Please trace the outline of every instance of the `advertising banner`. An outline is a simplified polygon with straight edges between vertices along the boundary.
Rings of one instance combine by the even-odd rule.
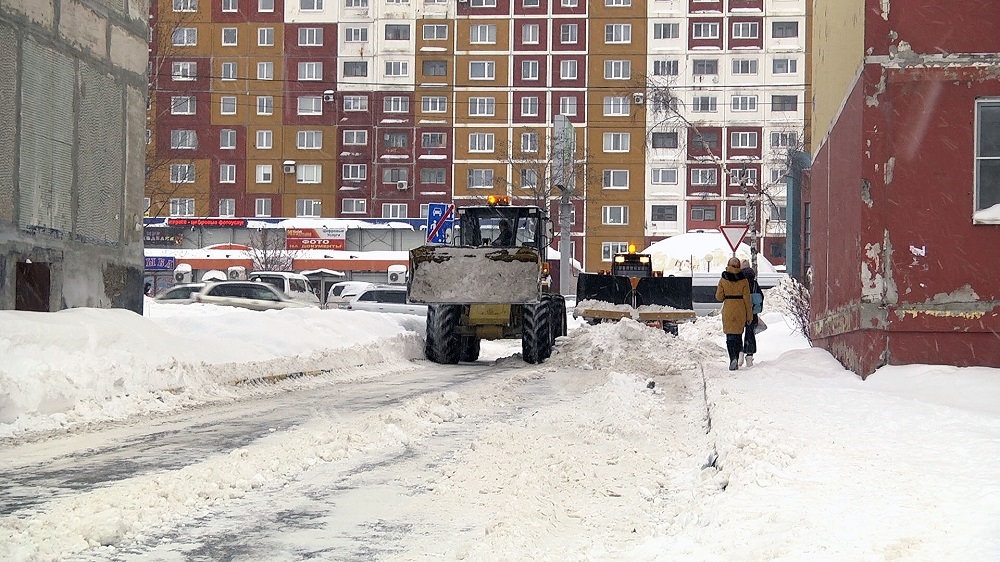
[[[286,229],[286,250],[322,249],[329,250],[346,250],[346,227],[340,228],[292,228]]]

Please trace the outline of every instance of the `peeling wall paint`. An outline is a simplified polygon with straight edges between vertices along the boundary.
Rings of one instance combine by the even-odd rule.
[[[888,22],[891,5],[891,0],[880,0],[881,11],[881,15],[884,20]]]
[[[874,202],[871,197],[871,184],[868,180],[864,179],[861,186],[861,198],[864,204],[865,203],[867,207],[871,208]]]
[[[882,249],[881,244],[869,244],[865,247],[864,256],[861,264],[862,300],[866,302],[876,302],[880,301],[883,290],[883,280],[880,272],[882,268],[881,261]]]
[[[894,171],[895,163],[895,157],[890,157],[885,165],[884,172],[884,177],[885,185],[887,186],[891,184],[893,180]]]
[[[864,97],[867,107],[877,107],[880,102],[878,97],[886,91],[887,79],[886,68],[881,68],[881,75],[879,81],[875,86],[875,90],[872,95]]]

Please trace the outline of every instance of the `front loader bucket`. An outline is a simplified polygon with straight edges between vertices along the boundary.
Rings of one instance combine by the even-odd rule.
[[[688,277],[650,277],[640,279],[636,289],[637,297],[637,306],[652,305],[667,306],[683,310],[689,310],[693,308],[692,293],[692,279]]]
[[[580,273],[578,277],[577,290],[577,302],[582,302],[588,300],[594,300],[614,304],[632,304],[631,298],[632,288],[628,278],[624,277],[590,273]]]
[[[637,278],[589,273],[581,273],[578,278],[577,291],[577,302],[593,300],[619,305],[639,306],[650,305],[666,306],[684,310],[693,309],[691,277],[653,277]],[[633,291],[633,284],[636,280],[635,288]]]
[[[408,300],[415,303],[490,304],[525,304],[538,302],[541,295],[541,261],[539,253],[531,247],[505,248],[477,247],[422,246],[410,251],[408,287]]]

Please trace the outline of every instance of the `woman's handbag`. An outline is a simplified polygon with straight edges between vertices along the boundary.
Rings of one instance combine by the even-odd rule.
[[[754,333],[759,334],[767,329],[767,325],[759,316],[757,322],[754,328]]]

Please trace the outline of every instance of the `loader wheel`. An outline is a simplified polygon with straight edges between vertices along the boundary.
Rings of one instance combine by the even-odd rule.
[[[473,362],[477,360],[480,354],[481,340],[478,336],[466,336],[462,338],[463,343],[462,348],[461,361],[466,362]]]
[[[428,359],[437,363],[446,364],[458,364],[462,354],[462,339],[457,332],[461,311],[461,305],[429,305],[427,313],[425,354]]]
[[[557,321],[553,327],[554,337],[567,336],[567,312],[565,298],[561,294],[553,297],[553,302],[559,310],[555,315]]]
[[[524,305],[523,310],[522,337],[522,356],[527,363],[536,364],[542,362],[551,355],[552,341],[548,306],[549,302],[546,298],[533,305]]]

